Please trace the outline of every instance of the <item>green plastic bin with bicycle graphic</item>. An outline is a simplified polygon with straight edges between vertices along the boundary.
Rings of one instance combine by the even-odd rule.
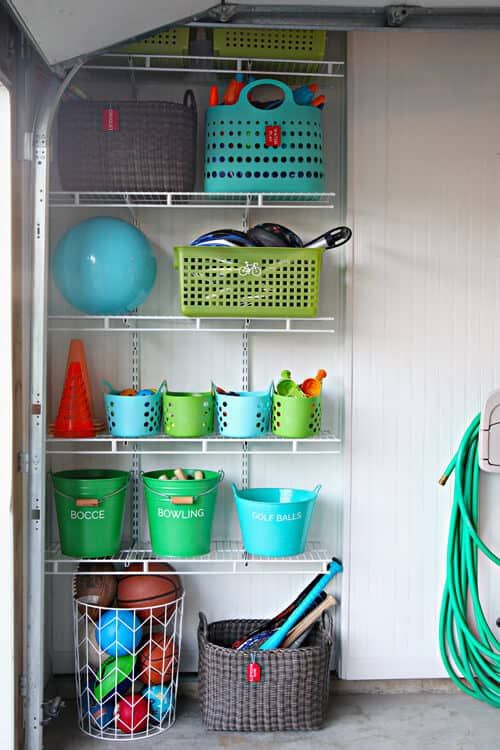
[[[192,438],[203,437],[214,432],[214,391],[200,392],[183,392],[169,391],[166,386],[163,395],[163,408],[164,432],[169,436],[177,438]]]
[[[212,526],[217,497],[218,487],[223,477],[222,469],[217,472],[197,469],[178,469],[174,470],[157,470],[142,474],[152,549],[155,554],[170,557],[191,557],[207,554],[210,550]]]
[[[121,539],[127,488],[131,473],[125,471],[103,470],[69,470],[52,473],[52,477],[62,554],[82,558],[107,557],[119,552]]]

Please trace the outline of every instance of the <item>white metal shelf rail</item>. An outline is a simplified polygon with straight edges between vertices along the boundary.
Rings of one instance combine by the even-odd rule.
[[[247,57],[191,56],[114,52],[101,55],[83,66],[88,70],[136,72],[174,73],[219,74],[233,74],[237,72],[251,72],[256,75],[269,76],[299,77],[344,78],[344,61],[327,61],[287,59],[257,59]],[[259,69],[254,68],[257,62]]]
[[[91,207],[126,208],[217,208],[221,209],[232,208],[248,209],[253,208],[284,208],[299,209],[334,208],[335,192],[315,193],[218,193],[190,192],[147,192],[95,191],[91,192],[65,191],[51,191],[50,196],[50,204],[52,208],[61,208],[76,207],[87,208]]]
[[[48,446],[47,455],[95,455],[108,454],[131,455],[164,455],[168,454],[183,455],[201,454],[220,455],[241,455],[245,453],[252,455],[285,455],[289,454],[308,455],[339,455],[341,440],[332,433],[325,431],[313,438],[295,439],[286,439],[272,435],[244,440],[235,438],[228,438],[216,435],[203,438],[172,438],[166,435],[159,435],[151,437],[130,439],[113,437],[107,434],[99,435],[93,438],[70,439],[48,436],[46,441]]]
[[[62,555],[59,543],[55,542],[49,545],[46,551],[45,564],[46,573],[52,575],[71,575],[78,574],[77,567],[80,562],[103,563],[109,569],[110,562],[120,565],[128,566],[133,563],[143,563],[143,568],[130,573],[126,567],[121,571],[113,571],[113,573],[139,574],[147,571],[151,562],[164,561],[174,565],[177,574],[192,575],[247,573],[290,574],[291,572],[308,574],[325,571],[332,556],[317,542],[308,542],[304,553],[291,557],[275,558],[249,555],[238,541],[230,540],[228,541],[213,541],[210,554],[189,558],[163,558],[155,555],[149,547],[123,549],[115,557],[103,559],[96,558],[81,560]]]
[[[336,333],[332,325],[335,317],[299,318],[288,319],[280,318],[256,318],[248,319],[248,325],[244,319],[232,318],[191,318],[183,316],[141,315],[119,316],[49,315],[49,332],[94,332],[98,333],[115,332],[135,333],[146,332],[219,333],[256,333],[263,334],[284,333],[288,334],[309,333]]]

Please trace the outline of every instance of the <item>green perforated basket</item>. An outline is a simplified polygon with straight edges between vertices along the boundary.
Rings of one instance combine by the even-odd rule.
[[[214,29],[213,36],[214,56],[251,58],[255,60],[264,59],[280,60],[317,61],[324,61],[327,35],[325,31],[297,29],[283,30],[277,29],[231,28],[224,28]],[[291,72],[313,73],[318,72],[319,65],[296,62],[293,66],[289,63],[273,64],[273,69],[278,71],[282,69]],[[256,62],[253,66],[254,70],[264,69],[267,64]]]
[[[204,317],[278,317],[295,318],[314,317],[317,311],[323,248],[263,248],[189,247],[174,247],[174,267],[179,270],[181,311],[185,316]]]
[[[189,51],[189,41],[190,29],[187,27],[174,27],[148,37],[136,42],[127,44],[119,48],[119,52],[156,55],[160,54],[171,55],[187,55]]]

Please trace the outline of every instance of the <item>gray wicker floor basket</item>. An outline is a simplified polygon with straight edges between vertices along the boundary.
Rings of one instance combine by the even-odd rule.
[[[194,189],[197,127],[197,116],[194,95],[188,90],[182,104],[162,101],[123,101],[110,103],[106,101],[72,101],[61,104],[58,119],[58,158],[60,178],[63,189],[72,191],[189,192]],[[117,129],[112,132],[105,131],[103,120],[110,107],[117,110]]]
[[[198,632],[199,658],[199,685],[202,720],[207,729],[222,731],[271,731],[320,729],[323,725],[328,701],[332,636],[331,618],[327,615],[313,630],[303,646],[295,649],[237,652],[229,647],[231,643],[247,634],[261,622],[253,620],[226,620],[208,624],[204,614],[200,613],[200,622]],[[254,658],[261,669],[261,682],[246,682],[247,668]]]

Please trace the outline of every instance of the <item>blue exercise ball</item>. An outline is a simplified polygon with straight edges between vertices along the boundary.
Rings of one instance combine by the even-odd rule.
[[[76,224],[60,239],[55,251],[52,268],[53,276],[57,287],[66,300],[77,309],[89,314],[110,315],[130,312],[143,303],[151,291],[156,277],[156,261],[150,242],[140,230],[126,221],[110,217],[95,217]]]
[[[129,610],[119,610],[111,609],[104,612],[95,627],[95,634],[97,643],[100,649],[110,655],[117,656],[131,655],[133,658],[138,649],[143,637],[143,632],[142,623],[135,613]]]

